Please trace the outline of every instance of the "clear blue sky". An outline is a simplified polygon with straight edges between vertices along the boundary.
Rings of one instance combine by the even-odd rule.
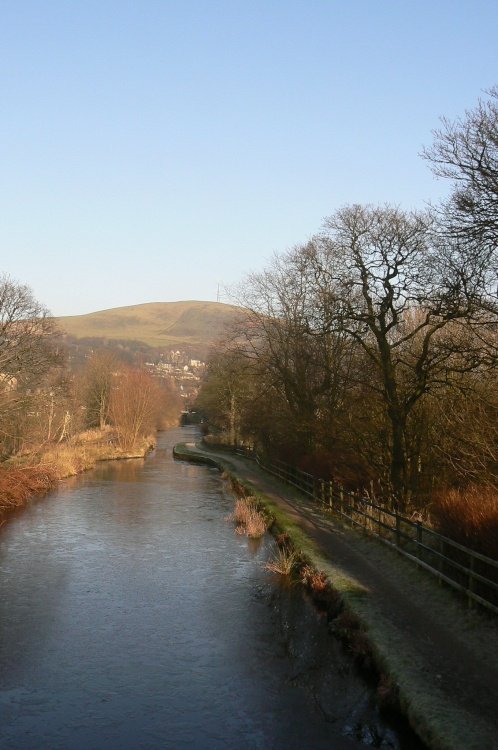
[[[307,239],[335,209],[350,203],[394,203],[410,210],[442,196],[449,186],[435,179],[419,154],[443,114],[455,118],[474,106],[483,90],[498,82],[498,2],[492,0],[133,0],[0,0],[0,235],[1,271],[31,286],[37,298],[57,316],[144,302],[189,299],[216,300],[217,288],[240,281],[246,271],[262,269],[272,255]]]

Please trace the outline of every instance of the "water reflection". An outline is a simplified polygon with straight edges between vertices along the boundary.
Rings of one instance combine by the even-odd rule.
[[[348,748],[365,746],[343,736],[351,723],[373,718],[366,688],[338,656],[329,652],[312,607],[304,607],[300,593],[276,587],[262,567],[272,541],[249,541],[234,534],[232,525],[224,520],[234,506],[216,470],[172,461],[172,444],[190,438],[192,427],[162,434],[158,450],[146,462],[112,462],[62,485],[58,491],[12,518],[1,530],[0,611],[0,746],[5,750],[110,749],[217,748]],[[396,739],[383,747],[398,747]]]

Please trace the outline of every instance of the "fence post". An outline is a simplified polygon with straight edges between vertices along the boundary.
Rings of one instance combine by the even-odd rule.
[[[422,551],[421,547],[422,541],[422,526],[420,521],[417,521],[416,532],[416,545],[417,543],[416,552],[417,556],[420,560],[422,557]]]
[[[340,511],[342,517],[344,514],[344,492],[343,487],[344,486],[340,485],[339,491],[340,507]]]
[[[325,505],[325,483],[323,479],[320,479],[320,500],[322,505]]]
[[[474,584],[474,575],[473,577],[474,569],[474,561],[475,559],[471,551],[469,553],[469,569],[468,592],[469,592],[468,599],[468,607],[471,608],[473,607],[473,600],[471,595],[469,595],[473,592]]]
[[[395,519],[396,523],[395,533],[396,531],[396,546],[400,548],[401,536],[401,528],[400,517],[396,511]]]
[[[334,484],[333,479],[329,481],[329,506],[332,511],[333,509],[333,496]]]
[[[439,574],[438,577],[438,581],[439,585],[442,585],[442,581],[441,574],[443,571],[444,565],[442,555],[443,555],[444,545],[442,539],[439,539],[438,548],[439,554],[440,552],[440,556],[438,559],[438,566],[437,564]]]

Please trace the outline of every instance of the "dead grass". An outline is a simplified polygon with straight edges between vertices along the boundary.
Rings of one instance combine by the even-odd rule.
[[[298,552],[285,547],[279,547],[276,552],[275,556],[265,564],[265,568],[270,571],[285,576],[290,576],[295,570],[299,563],[300,558]]]
[[[256,500],[250,496],[237,499],[234,512],[227,519],[235,523],[235,529],[236,533],[247,536],[251,538],[258,538],[264,535],[268,527],[268,522],[265,515],[258,507]]]
[[[283,532],[275,535],[275,541],[279,548],[285,548],[292,549],[292,541],[290,536],[287,532]]]
[[[326,574],[310,565],[306,564],[301,568],[300,577],[303,584],[316,593],[325,593],[329,588],[329,582]]]
[[[73,444],[80,444],[100,442],[106,439],[111,440],[114,434],[112,426],[107,426],[102,429],[96,428],[89,429],[79,433],[72,438],[70,442]]]
[[[144,456],[151,446],[154,438],[146,438],[137,446],[133,453],[124,453],[113,443],[111,430],[90,430],[72,438],[70,442],[48,446],[38,452],[15,457],[0,465],[0,513],[23,505],[30,497],[46,494],[58,480],[78,474],[94,467],[98,461],[122,458]]]
[[[56,481],[56,477],[49,467],[34,466],[30,467],[15,468],[13,467],[2,467],[0,470],[0,511],[3,511],[21,506],[26,502],[28,498],[34,495],[42,495],[51,490]]]
[[[498,492],[492,488],[473,485],[463,489],[451,489],[440,493],[436,498],[431,509],[432,522],[439,532],[460,543],[493,558],[498,559]]]

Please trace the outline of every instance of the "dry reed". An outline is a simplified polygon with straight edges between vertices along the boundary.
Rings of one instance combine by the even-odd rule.
[[[56,477],[49,467],[33,466],[19,468],[11,467],[2,467],[0,471],[0,511],[21,506],[33,495],[43,495],[55,485]]]
[[[235,523],[235,531],[239,534],[244,534],[251,538],[258,538],[264,535],[267,529],[268,525],[266,517],[258,508],[255,499],[247,496],[246,498],[239,498],[236,502],[235,508],[233,514],[227,518]]]
[[[498,560],[498,493],[496,489],[472,485],[464,489],[452,489],[440,493],[436,498],[431,508],[431,515],[434,526],[443,534],[466,546]]]
[[[298,563],[299,559],[298,553],[285,547],[278,548],[275,556],[265,564],[265,568],[270,571],[285,576],[291,575]]]
[[[66,443],[46,445],[36,453],[19,455],[0,465],[0,512],[23,505],[32,496],[44,494],[53,488],[57,480],[72,476],[94,467],[97,461],[126,457],[131,454],[126,454],[119,450],[114,443],[112,429],[101,430],[94,429],[77,435]],[[144,455],[151,446],[151,438],[143,440],[137,448],[136,455]]]

